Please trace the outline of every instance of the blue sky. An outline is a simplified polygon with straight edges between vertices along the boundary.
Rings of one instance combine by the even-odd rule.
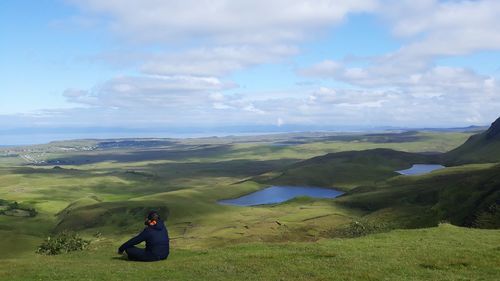
[[[329,128],[393,126],[414,127],[446,127],[489,124],[500,115],[500,34],[500,1],[457,1],[315,0],[236,1],[222,0],[207,1],[71,0],[15,1],[0,1],[0,125],[3,129],[30,128],[165,128],[230,128],[247,132],[251,127],[302,128]]]

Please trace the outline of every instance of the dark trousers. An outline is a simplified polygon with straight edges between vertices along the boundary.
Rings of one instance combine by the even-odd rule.
[[[131,247],[124,250],[127,254],[129,260],[138,261],[143,261],[148,262],[162,260],[151,252],[145,250],[140,248],[135,247]]]

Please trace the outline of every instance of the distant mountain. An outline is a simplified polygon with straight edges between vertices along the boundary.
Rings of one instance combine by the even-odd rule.
[[[475,163],[500,162],[500,118],[498,118],[486,131],[472,136],[462,145],[444,155],[445,162],[452,164]]]
[[[467,126],[469,127],[465,127],[445,128],[422,128],[416,129],[419,131],[426,131],[445,132],[479,132],[488,129],[488,126]]]

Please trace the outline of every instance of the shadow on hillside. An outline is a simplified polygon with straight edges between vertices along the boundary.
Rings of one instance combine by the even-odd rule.
[[[167,179],[175,179],[187,177],[234,177],[238,178],[254,176],[267,172],[285,167],[290,164],[297,162],[300,159],[280,159],[278,160],[235,160],[211,162],[201,163],[203,162],[173,163],[148,164],[146,170],[154,173],[160,177]]]
[[[423,141],[429,139],[429,137],[420,135],[418,131],[405,131],[407,132],[395,133],[377,133],[373,134],[353,135],[327,136],[329,137],[323,137],[323,141],[358,141],[376,143],[401,143]]]
[[[76,165],[93,164],[101,162],[135,162],[142,161],[165,160],[183,160],[193,158],[204,158],[217,156],[219,157],[230,151],[230,145],[196,145],[194,146],[187,146],[182,148],[176,147],[172,149],[136,150],[103,152],[105,151],[95,151],[57,158],[51,159],[41,165]]]

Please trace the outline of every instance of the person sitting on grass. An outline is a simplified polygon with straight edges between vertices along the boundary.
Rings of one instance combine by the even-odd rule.
[[[167,228],[166,228],[157,211],[150,211],[145,220],[145,224],[146,226],[142,232],[129,240],[119,247],[118,252],[120,255],[125,251],[129,260],[138,261],[156,261],[166,259],[169,254],[169,240]],[[145,241],[146,245],[145,249],[135,247],[134,245],[141,243],[141,242]]]

